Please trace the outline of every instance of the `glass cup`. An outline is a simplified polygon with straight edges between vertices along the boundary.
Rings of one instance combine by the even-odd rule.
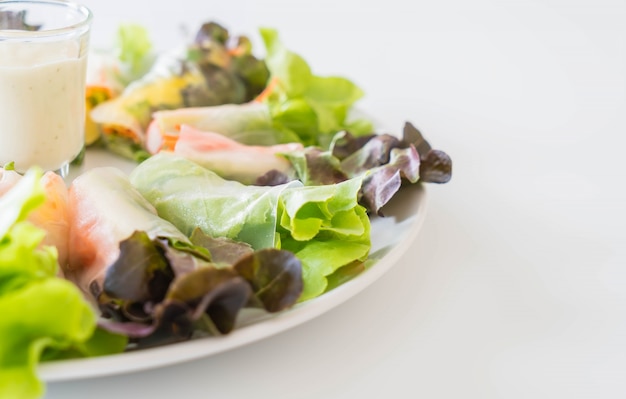
[[[0,4],[0,167],[12,162],[16,171],[22,173],[34,166],[57,172],[63,177],[67,176],[70,163],[79,156],[84,146],[85,100],[85,87],[88,46],[92,14],[88,8],[67,1],[45,0],[2,0]]]

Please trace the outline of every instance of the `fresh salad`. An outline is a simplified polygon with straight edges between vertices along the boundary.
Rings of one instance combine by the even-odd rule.
[[[42,361],[118,353],[232,332],[241,309],[255,308],[268,313],[279,312],[318,296],[367,269],[371,246],[370,217],[384,215],[385,206],[404,185],[448,182],[451,177],[451,159],[445,152],[433,148],[409,121],[398,135],[376,133],[367,118],[353,118],[353,106],[364,93],[348,78],[317,76],[303,58],[283,45],[276,30],[263,28],[258,31],[264,45],[263,57],[256,55],[248,36],[232,36],[226,28],[211,21],[200,27],[193,41],[162,55],[153,53],[148,32],[136,25],[121,26],[113,53],[93,55],[85,98],[87,106],[86,141],[89,147],[100,147],[137,162],[130,175],[110,166],[87,170],[68,185],[57,175],[34,168],[21,176],[8,165],[0,169],[0,397],[37,398],[45,388],[36,376],[37,364]]]

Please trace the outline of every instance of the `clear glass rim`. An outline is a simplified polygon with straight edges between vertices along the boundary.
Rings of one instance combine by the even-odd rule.
[[[40,4],[69,9],[84,17],[81,21],[77,23],[65,26],[61,28],[49,29],[45,29],[33,31],[5,29],[0,29],[0,39],[7,39],[38,38],[60,36],[70,33],[82,30],[87,30],[92,23],[93,15],[90,9],[83,5],[69,1],[49,0],[0,0],[0,7],[13,4],[17,5],[24,4]]]

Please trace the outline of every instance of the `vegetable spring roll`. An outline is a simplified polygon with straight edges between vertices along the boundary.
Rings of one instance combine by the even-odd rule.
[[[85,144],[89,146],[100,139],[100,126],[91,117],[91,110],[101,103],[112,99],[120,95],[128,84],[139,79],[149,71],[156,57],[153,51],[152,44],[147,31],[143,26],[135,24],[121,24],[117,31],[114,48],[106,50],[96,49],[89,53],[86,82],[86,97]]]
[[[147,75],[131,84],[118,96],[109,101],[102,102],[90,111],[90,118],[99,126],[102,133],[110,146],[114,146],[118,144],[117,140],[124,140],[140,149],[144,142],[144,130],[150,121],[152,111],[156,109],[170,109],[184,106],[184,100],[183,96],[185,88],[202,85],[203,81],[202,75],[197,70],[185,71],[177,55],[165,54],[160,57],[155,66]],[[122,152],[124,148],[113,147],[112,149]]]
[[[194,107],[169,110],[155,112],[147,132],[146,148],[150,153],[154,154],[162,150],[173,150],[180,135],[180,129],[184,124],[203,131],[208,131],[220,134],[243,144],[250,145],[273,145],[281,143],[299,142],[298,137],[288,131],[276,128],[271,117],[269,107],[265,104],[254,102],[249,102],[244,104],[230,104],[206,107]]]
[[[142,197],[130,184],[126,175],[118,169],[110,167],[88,170],[72,182],[69,192],[70,222],[69,236],[70,240],[70,253],[69,262],[64,271],[67,278],[75,282],[83,291],[88,292],[91,284],[95,281],[101,286],[106,268],[116,261],[120,252],[119,243],[130,236],[136,231],[143,231],[152,239],[159,237],[166,237],[188,242],[187,238],[170,223],[158,217],[153,206]]]
[[[253,146],[245,145],[219,134],[199,130],[188,125],[182,125],[179,138],[174,149],[174,154],[187,158],[229,180],[235,180],[245,184],[252,184],[260,177],[271,171],[276,171],[293,177],[294,173],[290,163],[282,154],[304,149],[302,143],[292,143],[269,146]]]

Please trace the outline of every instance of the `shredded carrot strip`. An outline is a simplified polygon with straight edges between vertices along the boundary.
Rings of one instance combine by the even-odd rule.
[[[236,57],[245,54],[245,49],[239,46],[236,47],[228,49],[228,54],[231,56]]]
[[[113,91],[109,87],[101,85],[87,85],[86,88],[86,97],[89,97],[94,95],[99,94],[103,95],[104,99],[105,100],[109,99],[113,97]]]
[[[265,88],[253,101],[256,102],[260,102],[258,103],[265,101],[272,93],[278,84],[278,79],[276,78],[272,78]]]
[[[140,143],[140,141],[136,134],[132,130],[122,126],[110,125],[104,125],[102,128],[102,132],[107,135],[116,135],[124,137],[131,139],[136,143]]]
[[[162,136],[163,140],[161,148],[161,150],[173,151],[178,140],[178,136],[174,135],[167,134],[163,134]]]

